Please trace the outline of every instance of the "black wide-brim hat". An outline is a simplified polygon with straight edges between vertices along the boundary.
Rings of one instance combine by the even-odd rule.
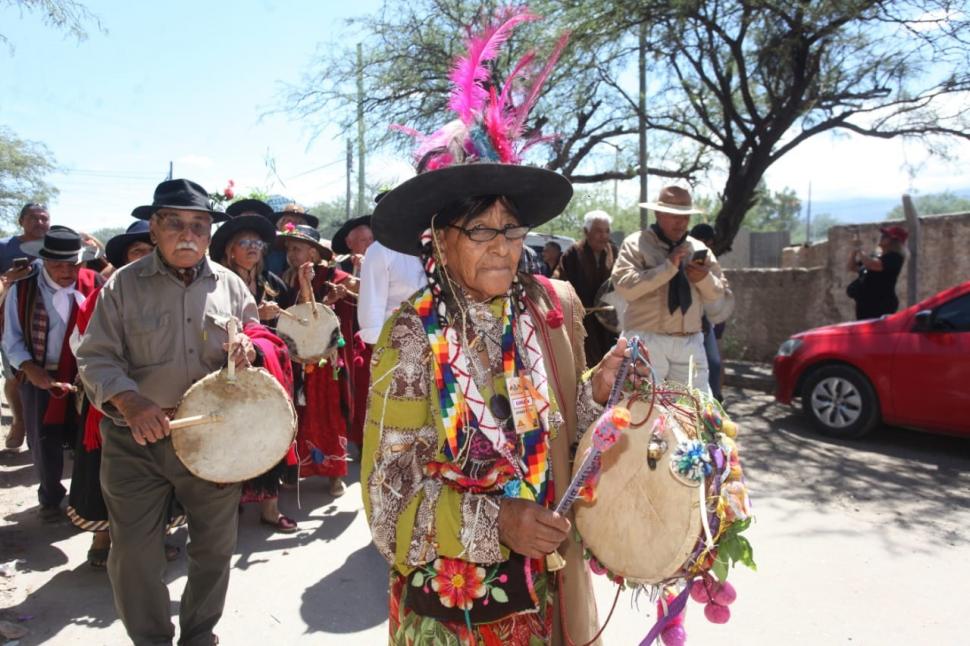
[[[332,237],[331,244],[333,251],[338,254],[347,254],[351,253],[351,249],[347,246],[346,238],[351,231],[359,226],[370,226],[372,215],[369,214],[353,218],[345,222]]]
[[[421,255],[420,235],[430,226],[433,216],[448,205],[469,197],[491,195],[507,196],[516,205],[522,225],[536,227],[556,217],[566,208],[573,194],[572,185],[564,176],[546,169],[509,164],[487,163],[474,163],[452,166],[419,174],[390,191],[376,204],[371,224],[375,239],[390,249],[410,255]]]
[[[54,225],[46,232],[44,238],[21,243],[21,250],[24,255],[54,261],[79,264],[97,259],[100,255],[100,250],[84,245],[80,234],[66,226]]]
[[[218,208],[216,204],[202,186],[189,180],[179,179],[164,181],[157,186],[154,193],[152,204],[136,207],[132,212],[133,217],[147,221],[157,210],[165,208],[179,210],[189,210],[209,213],[212,217],[213,222],[221,222],[227,219],[226,213]]]
[[[144,242],[148,244],[153,244],[151,238],[148,221],[138,220],[130,225],[124,234],[120,234],[113,237],[106,243],[105,250],[105,257],[114,267],[119,268],[127,264],[126,259],[127,250],[133,244],[137,242]]]
[[[243,215],[231,218],[219,227],[213,235],[209,247],[210,257],[217,262],[222,262],[225,255],[226,247],[233,236],[242,231],[251,231],[257,234],[267,245],[271,245],[276,237],[276,230],[272,223],[262,215]]]
[[[274,212],[273,208],[268,204],[258,199],[247,198],[239,200],[228,205],[225,210],[226,214],[229,218],[234,218],[246,213],[256,213],[271,221],[273,220]]]
[[[276,233],[276,247],[284,250],[286,240],[295,240],[309,245],[315,248],[320,254],[322,260],[327,261],[331,260],[334,254],[331,248],[323,244],[320,239],[320,234],[315,228],[304,225],[298,225],[290,229],[285,230]]]
[[[269,217],[275,227],[282,216],[298,216],[304,218],[307,223],[307,225],[315,229],[319,227],[320,221],[318,217],[310,213],[299,211],[279,211],[274,213]]]

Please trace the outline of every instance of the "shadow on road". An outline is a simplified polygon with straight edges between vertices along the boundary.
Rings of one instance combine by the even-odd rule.
[[[728,398],[729,413],[743,426],[739,438],[746,475],[751,482],[756,506],[758,497],[808,501],[816,507],[837,507],[852,512],[877,510],[882,524],[905,530],[916,524],[933,529],[924,551],[931,552],[940,546],[970,541],[970,530],[950,520],[955,509],[970,510],[970,439],[933,435],[883,426],[862,440],[848,441],[829,438],[817,433],[799,409],[778,405],[768,396],[732,389]],[[890,549],[894,548],[892,532],[884,531],[880,533]],[[839,532],[839,527],[819,527],[818,533]],[[918,515],[903,513],[901,509],[918,510]]]
[[[302,596],[301,615],[310,632],[338,633],[342,634],[358,632],[380,624],[388,619],[388,565],[372,545],[368,545],[350,554],[339,568],[305,590]]]

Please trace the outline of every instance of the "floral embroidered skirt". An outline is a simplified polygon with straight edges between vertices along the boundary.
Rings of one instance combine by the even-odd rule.
[[[551,642],[552,630],[553,589],[548,584],[548,576],[539,576],[534,583],[535,593],[540,602],[539,612],[514,614],[494,622],[472,626],[471,634],[465,622],[447,622],[420,615],[407,608],[405,600],[408,592],[408,579],[393,570],[390,577],[389,643],[394,646],[423,646],[427,645],[458,646],[538,646]]]

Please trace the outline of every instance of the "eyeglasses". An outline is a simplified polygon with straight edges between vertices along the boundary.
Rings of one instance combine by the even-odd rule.
[[[196,221],[186,222],[178,218],[172,216],[161,219],[160,226],[165,232],[173,234],[180,234],[188,229],[194,236],[202,238],[210,236],[211,230],[211,224],[209,223]]]
[[[244,249],[251,249],[262,250],[265,245],[264,241],[257,239],[240,239],[235,244]]]
[[[458,225],[448,225],[448,226],[459,230],[475,242],[488,242],[496,238],[497,235],[502,234],[506,240],[519,240],[524,238],[530,230],[530,227],[518,225],[508,225],[500,229],[477,225],[470,229],[462,227]]]

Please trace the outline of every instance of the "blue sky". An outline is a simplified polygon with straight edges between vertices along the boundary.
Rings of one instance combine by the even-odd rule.
[[[81,43],[43,24],[38,17],[5,6],[0,11],[0,31],[10,39],[14,53],[0,49],[0,121],[22,137],[46,143],[65,172],[50,177],[62,193],[51,206],[54,221],[88,230],[129,224],[132,207],[149,202],[155,185],[166,175],[170,159],[175,165],[175,175],[198,181],[211,191],[222,188],[230,177],[243,189],[260,186],[310,204],[342,194],[344,187],[343,159],[345,144],[334,128],[312,142],[307,127],[287,115],[260,116],[278,106],[281,83],[298,81],[318,46],[344,33],[343,19],[376,10],[380,0],[301,2],[243,0],[236,2],[89,2],[84,3],[103,20],[107,34],[91,29],[90,37]],[[771,169],[767,178],[770,188],[793,187],[804,197],[810,179],[815,200],[836,200],[851,197],[896,197],[904,191],[931,192],[962,189],[970,184],[959,163],[970,155],[970,146],[955,148],[956,161],[928,160],[921,146],[899,142],[823,136],[806,144]],[[368,161],[368,181],[391,183],[408,177],[407,160],[377,154]],[[267,153],[274,157],[285,187],[268,175],[263,161]],[[713,177],[699,187],[700,192],[716,192],[719,178]],[[621,191],[632,200],[637,183],[628,181]],[[906,163],[918,165],[918,174],[907,174]]]

